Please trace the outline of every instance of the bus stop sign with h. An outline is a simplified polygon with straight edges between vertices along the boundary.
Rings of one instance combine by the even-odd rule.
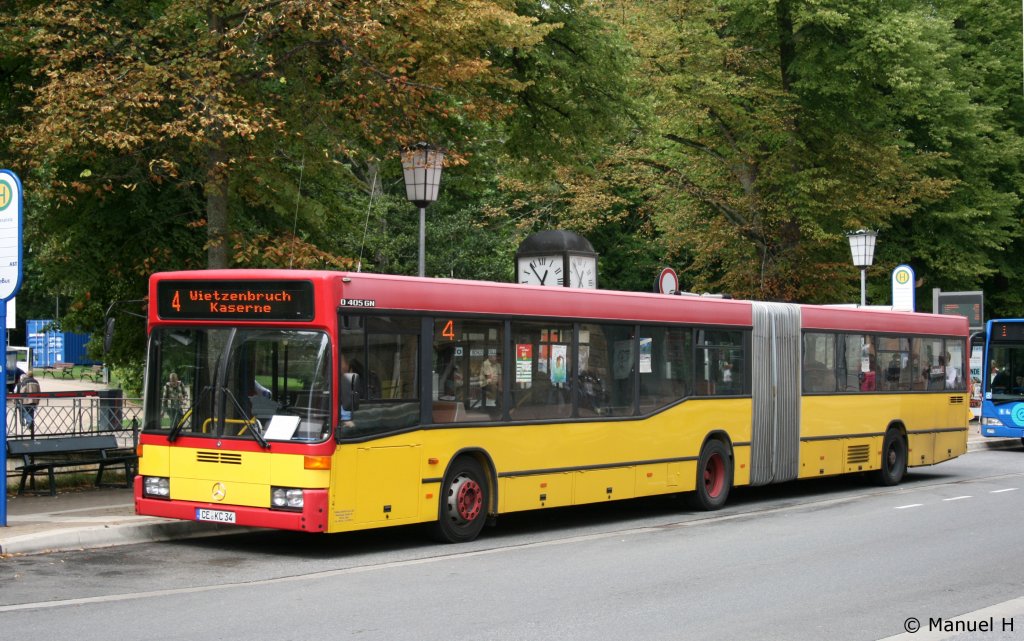
[[[0,325],[4,332],[4,345],[7,345],[6,328],[7,302],[16,295],[20,288],[22,279],[23,239],[23,210],[22,185],[18,177],[11,171],[0,168]],[[0,387],[0,407],[4,408],[0,422],[0,452],[3,456],[2,471],[0,475],[2,486],[0,493],[0,527],[7,527],[7,414],[6,410],[7,394],[6,384]],[[0,380],[6,380],[6,371],[0,371]],[[6,358],[0,361],[0,368],[6,368]]]

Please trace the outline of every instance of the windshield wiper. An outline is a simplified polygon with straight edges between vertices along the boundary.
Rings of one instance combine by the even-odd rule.
[[[171,442],[175,441],[184,425],[186,421],[191,417],[195,410],[206,394],[212,390],[212,386],[205,386],[197,396],[195,400],[181,416],[176,423],[172,426],[168,436],[168,441]]]
[[[250,427],[250,431],[258,443],[264,448],[269,449],[269,444],[260,432],[261,425],[258,420],[252,417],[246,412],[232,392],[226,387],[222,387],[221,390],[231,400],[239,414]]]

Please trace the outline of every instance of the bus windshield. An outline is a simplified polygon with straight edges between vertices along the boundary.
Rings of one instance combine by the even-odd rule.
[[[990,345],[989,354],[989,383],[986,398],[997,404],[1024,401],[1024,342],[1006,342],[993,340]]]
[[[277,329],[203,328],[162,327],[153,330],[150,345],[144,430],[168,432],[172,439],[179,436],[254,439],[264,445],[269,441],[321,441],[329,435],[331,426],[331,349],[325,332]]]

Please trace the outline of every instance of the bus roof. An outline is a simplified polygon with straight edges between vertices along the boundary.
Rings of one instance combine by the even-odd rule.
[[[876,309],[841,308],[821,306],[803,305],[802,310],[802,325],[804,329],[835,330],[855,330],[876,333],[890,333],[943,336],[966,336],[969,330],[968,319],[962,316],[945,315]]]
[[[753,305],[752,301],[607,290],[589,290],[532,286],[508,283],[365,273],[304,270],[232,270],[170,271],[154,274],[150,286],[150,300],[156,300],[156,282],[170,280],[224,282],[254,280],[304,280],[313,282],[318,291],[328,291],[330,296],[316,296],[316,316],[335,313],[339,307],[349,306],[354,310],[435,312],[455,314],[584,319],[661,323],[678,322],[691,324],[748,327],[752,325]],[[803,328],[821,330],[908,333],[931,335],[967,335],[969,323],[965,317],[869,309],[800,305]],[[150,321],[158,320],[154,305],[150,304]]]

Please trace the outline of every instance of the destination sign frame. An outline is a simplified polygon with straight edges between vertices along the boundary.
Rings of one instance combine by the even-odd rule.
[[[1003,341],[1012,342],[1018,342],[1024,339],[1024,323],[1016,322],[993,322],[991,326],[992,330],[990,336],[991,342],[999,342]]]
[[[315,313],[314,285],[311,281],[297,280],[250,280],[228,281],[165,280],[157,283],[157,316],[165,320],[237,321],[270,322],[276,321],[308,322],[313,320]]]

